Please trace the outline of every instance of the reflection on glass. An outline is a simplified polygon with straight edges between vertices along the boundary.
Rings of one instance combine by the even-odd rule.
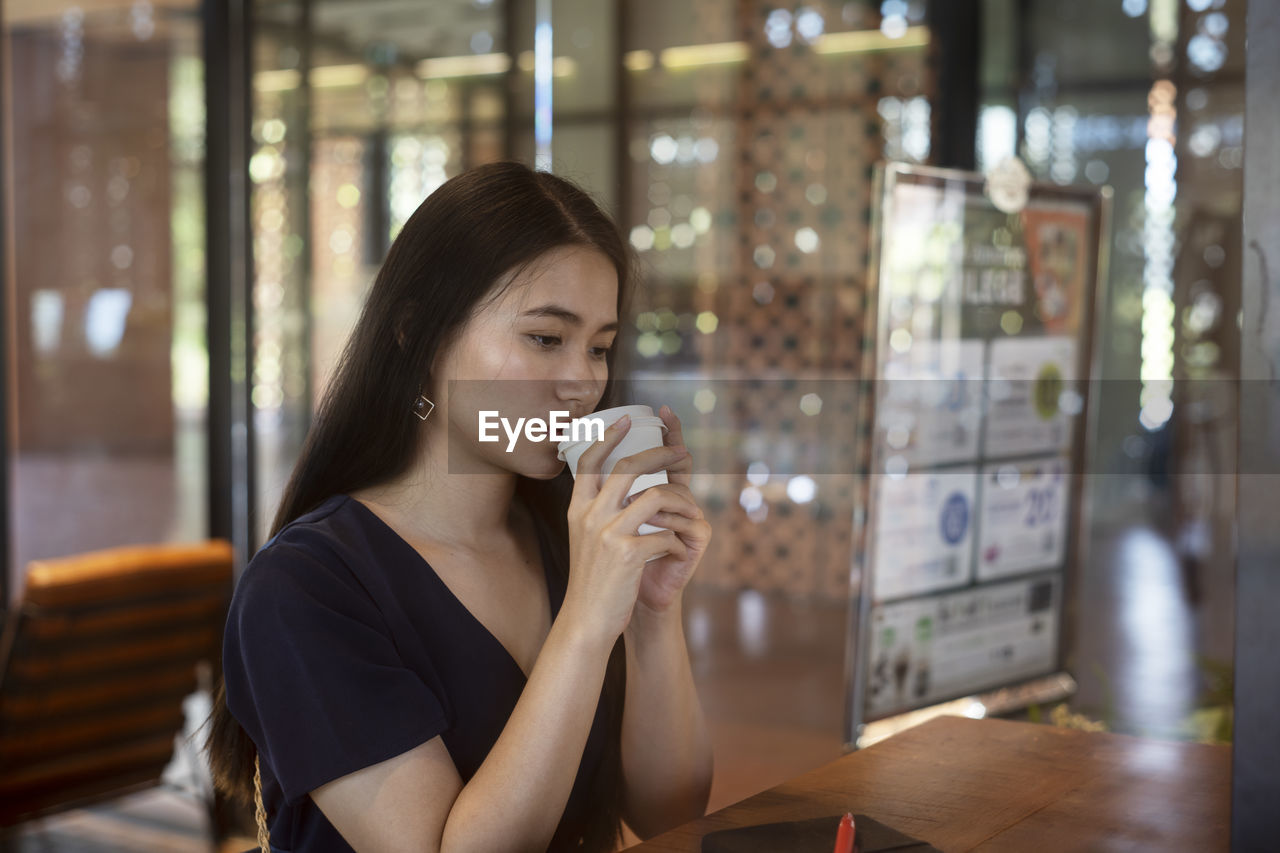
[[[208,399],[204,290],[204,102],[200,31],[195,4],[127,4],[102,9],[57,2],[49,4],[3,4],[3,26],[9,63],[3,116],[12,141],[5,183],[11,189],[12,277],[5,280],[6,298],[16,309],[12,383],[7,385],[17,419],[12,452],[12,552],[7,594],[19,596],[27,561],[132,543],[198,539],[207,534],[205,428]]]
[[[931,40],[920,3],[813,2],[789,9],[727,0],[659,0],[641,5],[558,0],[550,5],[551,168],[585,185],[616,218],[644,267],[625,363],[645,374],[685,374],[727,366],[779,373],[807,370],[852,375],[861,347],[861,287],[866,265],[870,166],[882,157],[929,158],[932,86],[926,61]],[[506,155],[535,163],[536,0],[460,4],[423,0],[392,6],[321,0],[312,4],[309,29],[300,26],[300,1],[264,3],[255,56],[255,205],[258,331],[256,368],[262,521],[267,522],[290,467],[303,425],[390,240],[425,196],[462,169]],[[800,480],[789,493],[781,481],[762,491],[757,520],[787,518],[775,501],[830,513]],[[706,393],[691,403],[694,412],[734,412],[735,402]],[[761,419],[752,430],[795,431],[791,415]],[[289,394],[289,377],[301,371],[309,385],[305,403]],[[772,435],[759,452],[798,439]],[[711,500],[733,507],[737,488]]]
[[[302,0],[260,1],[255,6],[253,187],[255,350],[253,397],[258,455],[258,542],[264,541],[277,504],[321,394],[389,244],[420,202],[446,180],[469,166],[502,157],[505,131],[504,83],[511,64],[502,24],[502,10],[492,3],[453,4],[423,0],[407,10],[344,0],[314,0],[306,17]]]

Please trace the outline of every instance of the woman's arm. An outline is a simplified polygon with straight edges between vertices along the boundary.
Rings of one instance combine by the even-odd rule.
[[[470,781],[463,785],[439,737],[397,757],[344,776],[310,793],[320,809],[354,849],[363,853],[398,851],[457,853],[547,850],[571,793],[601,691],[610,649],[576,629],[573,618],[556,618],[521,695],[500,736]]]
[[[639,603],[624,634],[627,657],[626,699],[622,727],[622,759],[624,778],[624,820],[643,840],[704,815],[712,784],[713,760],[705,719],[694,685],[682,624],[681,594],[669,608],[659,613]]]
[[[601,693],[610,649],[577,630],[574,619],[556,618],[520,697],[498,740],[454,804],[445,827],[442,850],[446,853],[461,851],[545,851],[554,834],[570,796]]]

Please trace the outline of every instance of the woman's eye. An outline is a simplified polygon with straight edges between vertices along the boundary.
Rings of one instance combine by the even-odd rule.
[[[547,335],[531,334],[527,336],[538,346],[545,349],[553,348],[561,343],[561,339],[557,336]],[[594,357],[602,360],[606,358],[613,347],[610,346],[606,347],[593,347]]]

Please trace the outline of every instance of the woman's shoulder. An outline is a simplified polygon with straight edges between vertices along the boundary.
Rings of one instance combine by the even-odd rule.
[[[352,511],[353,500],[345,495],[335,495],[285,525],[254,554],[242,574],[236,590],[238,597],[267,595],[282,588],[293,589],[305,586],[314,596],[326,588],[352,590],[363,586],[360,577],[366,570],[364,552],[359,546],[359,520]]]
[[[305,547],[340,538],[344,517],[351,514],[350,505],[354,501],[346,494],[337,494],[329,497],[310,510],[289,521],[260,548],[258,554],[266,552],[281,543],[298,547]]]
[[[224,657],[233,659],[245,649],[269,649],[291,637],[307,637],[307,653],[322,657],[347,653],[354,648],[372,649],[396,634],[395,603],[387,598],[379,557],[368,555],[360,540],[359,519],[344,518],[343,500],[333,499],[287,525],[254,555],[236,583],[228,613]]]

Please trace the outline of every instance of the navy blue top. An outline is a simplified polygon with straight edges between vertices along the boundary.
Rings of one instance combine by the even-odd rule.
[[[223,671],[228,708],[258,747],[263,794],[273,850],[292,853],[353,851],[307,794],[322,784],[400,754],[440,734],[464,783],[472,778],[507,723],[527,679],[512,655],[459,601],[420,554],[369,509],[347,495],[336,495],[286,526],[252,558],[234,590],[223,640]],[[591,809],[590,793],[604,744],[607,702],[599,701],[572,791],[548,851],[576,850]],[[540,526],[539,543],[553,617],[559,613],[565,592]]]

